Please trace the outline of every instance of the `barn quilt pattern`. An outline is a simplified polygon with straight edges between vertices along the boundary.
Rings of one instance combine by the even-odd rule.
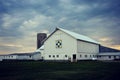
[[[62,48],[62,40],[56,40],[56,48]]]

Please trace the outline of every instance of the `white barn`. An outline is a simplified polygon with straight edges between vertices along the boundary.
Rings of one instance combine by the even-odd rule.
[[[44,49],[42,49],[42,54],[41,54],[44,60],[68,60],[72,61],[85,60],[91,60],[95,58],[96,58],[96,56],[99,52],[99,43],[96,41],[86,36],[81,35],[67,30],[60,28],[56,28],[54,32],[44,40]]]

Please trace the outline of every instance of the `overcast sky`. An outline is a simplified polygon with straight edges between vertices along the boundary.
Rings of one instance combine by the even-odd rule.
[[[28,52],[35,51],[36,49],[36,37],[37,33],[44,32],[49,34],[53,31],[54,31],[56,27],[60,27],[66,29],[85,35],[90,37],[98,41],[103,45],[114,48],[119,49],[120,49],[120,1],[118,0],[0,0],[0,54],[4,54],[20,52]]]

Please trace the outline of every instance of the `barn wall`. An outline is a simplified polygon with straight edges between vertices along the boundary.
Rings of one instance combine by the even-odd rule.
[[[92,60],[97,59],[97,54],[85,53],[78,53],[77,56],[77,60]]]
[[[39,51],[42,58],[44,55],[44,49],[40,49],[40,51]]]
[[[29,60],[30,59],[31,61],[32,57],[31,55],[18,55],[17,59],[20,60]]]
[[[77,52],[80,53],[94,53],[92,54],[96,53],[99,53],[99,45],[86,42],[81,41],[77,41]]]
[[[102,56],[97,58],[97,60],[114,60],[114,56],[108,57],[111,55],[105,55],[107,56]]]
[[[99,52],[99,45],[95,44],[82,41],[78,40],[77,43],[77,54],[78,52],[77,57],[78,60],[87,59],[91,59],[96,58],[96,56]]]
[[[45,49],[44,54],[45,52],[44,57],[46,60],[68,60],[68,58],[72,57],[71,54],[73,54],[77,52],[77,43],[76,39],[75,39],[67,34],[59,30],[57,31],[50,37],[45,41],[44,46],[44,51]],[[56,48],[56,40],[62,40],[62,47],[60,48]],[[59,57],[56,56],[60,55],[59,56]]]

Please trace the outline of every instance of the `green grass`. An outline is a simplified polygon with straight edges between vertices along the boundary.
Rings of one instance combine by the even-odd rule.
[[[7,61],[5,62],[0,62],[0,80],[120,80],[120,62],[109,62],[91,61],[83,61],[75,63],[65,62],[49,62],[31,61],[26,61],[22,62],[18,61],[18,62],[11,61]]]

